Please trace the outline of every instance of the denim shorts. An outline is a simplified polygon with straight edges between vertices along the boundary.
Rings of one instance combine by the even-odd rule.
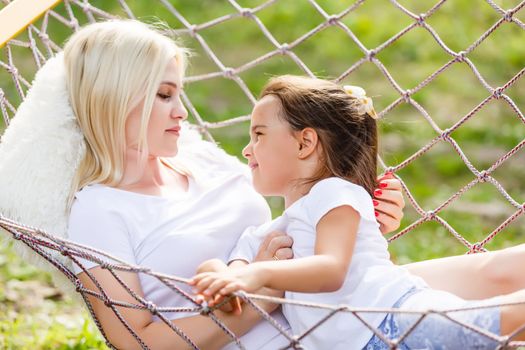
[[[495,340],[480,333],[469,329],[458,324],[439,314],[434,313],[426,316],[396,348],[403,350],[416,349],[441,350],[464,349],[496,349],[499,343]],[[447,292],[434,290],[428,288],[420,289],[414,288],[405,293],[392,307],[407,310],[423,310],[428,309],[441,310],[490,305],[497,305],[496,298],[482,301],[467,301]],[[461,322],[475,326],[498,336],[500,335],[500,308],[496,306],[469,310],[450,312],[446,313],[449,317]],[[387,315],[378,328],[383,335],[390,340],[398,339],[420,318],[420,314],[393,313]],[[391,348],[375,334],[363,349],[370,350],[387,350]]]

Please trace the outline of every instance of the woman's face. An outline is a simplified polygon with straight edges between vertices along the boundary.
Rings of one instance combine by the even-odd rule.
[[[258,192],[264,195],[283,195],[298,177],[297,166],[298,162],[299,144],[288,124],[279,117],[280,107],[280,101],[275,96],[267,95],[256,104],[251,115],[250,142],[243,150],[243,154],[248,160],[253,176],[253,185]]]
[[[147,136],[148,156],[153,157],[171,157],[177,155],[177,143],[179,136],[181,122],[187,118],[187,111],[180,98],[182,86],[182,77],[176,60],[174,57],[169,63],[157,91],[153,104],[147,128]],[[128,150],[138,150],[138,145],[141,117],[144,101],[141,101],[131,112],[126,121],[126,144]]]

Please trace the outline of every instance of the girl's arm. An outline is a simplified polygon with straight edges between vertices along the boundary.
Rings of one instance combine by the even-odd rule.
[[[299,292],[309,292],[313,293],[334,291],[340,288],[344,282],[351,259],[360,218],[359,214],[351,206],[341,206],[331,210],[321,218],[316,228],[315,256],[306,257],[283,261],[275,261],[257,262],[241,267],[220,272],[204,273],[198,275],[193,278],[193,283],[197,292],[208,297],[213,296],[218,293],[226,295],[238,290],[253,292],[262,287]]]
[[[149,311],[131,309],[118,306],[118,310],[126,321],[150,349],[183,349],[190,348],[184,340],[180,337],[166,324],[161,321],[153,322],[152,317]],[[170,321],[179,328],[200,348],[207,349],[219,349],[232,341],[209,317],[199,315]],[[108,339],[117,349],[141,349],[142,347],[122,324],[111,309],[98,299],[91,296],[87,296],[93,307],[95,315],[100,321]],[[218,310],[214,311],[215,315],[231,330],[238,336],[245,334],[260,320],[260,316],[251,308],[245,308],[239,316],[222,312]],[[88,270],[98,281],[111,300],[131,303],[137,303],[109,272],[99,267]],[[138,276],[134,273],[121,272],[117,271],[117,275],[136,293],[142,297],[143,295]],[[83,272],[77,275],[86,288],[98,292],[98,289],[87,274]],[[265,303],[260,305],[270,313],[276,306],[275,304]]]

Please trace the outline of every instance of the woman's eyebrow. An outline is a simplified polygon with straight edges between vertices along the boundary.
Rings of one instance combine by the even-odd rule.
[[[172,86],[172,87],[176,88],[178,87],[177,84],[171,81],[165,81],[161,82],[161,85],[164,84]]]

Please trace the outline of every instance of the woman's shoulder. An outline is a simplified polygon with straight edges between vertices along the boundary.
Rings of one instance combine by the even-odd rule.
[[[98,184],[91,185],[88,185],[84,187],[75,194],[75,198],[72,205],[71,211],[85,211],[93,213],[101,213],[109,211],[120,211],[124,212],[126,207],[130,206],[130,201],[123,197],[119,190],[106,186]]]

